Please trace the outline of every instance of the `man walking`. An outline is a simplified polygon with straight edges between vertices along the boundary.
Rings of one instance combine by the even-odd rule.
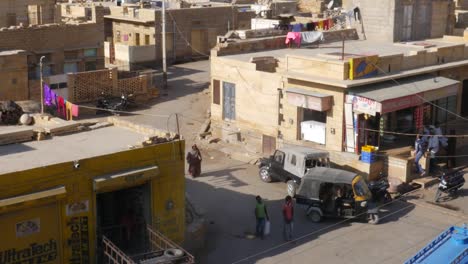
[[[422,137],[418,134],[416,137],[415,146],[415,157],[414,164],[415,162],[416,173],[421,174],[421,176],[424,176],[425,172],[425,171],[420,164],[420,159],[423,157],[426,150],[425,145],[425,143]]]
[[[284,223],[283,230],[284,240],[287,241],[291,241],[292,239],[293,226],[294,210],[293,204],[291,196],[287,195],[285,199],[285,203],[283,206],[283,210],[282,208],[283,214]]]
[[[267,210],[265,205],[262,200],[261,196],[256,196],[256,201],[257,201],[255,210],[256,222],[256,235],[257,237],[261,237],[262,241],[264,238],[264,230],[266,222],[267,221],[269,221],[269,218]]]

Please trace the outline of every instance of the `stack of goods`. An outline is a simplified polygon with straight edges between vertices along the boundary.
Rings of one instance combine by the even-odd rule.
[[[375,162],[377,159],[376,151],[376,147],[368,145],[366,145],[361,148],[361,161],[369,164]]]

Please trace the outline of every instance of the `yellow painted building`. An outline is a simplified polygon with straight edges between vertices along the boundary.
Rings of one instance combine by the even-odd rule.
[[[144,135],[122,128],[112,126],[91,131],[78,133],[42,141],[27,142],[20,144],[0,146],[0,263],[103,263],[102,236],[106,237],[128,255],[135,254],[145,242],[147,224],[177,243],[184,241],[185,186],[184,171],[184,141],[176,139],[170,142],[128,149],[130,145],[143,141]]]

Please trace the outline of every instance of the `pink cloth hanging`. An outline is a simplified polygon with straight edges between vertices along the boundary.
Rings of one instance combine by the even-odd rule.
[[[288,32],[287,36],[286,37],[285,44],[289,45],[291,42],[292,40],[295,44],[296,42],[297,47],[300,47],[301,41],[301,33],[299,32]]]

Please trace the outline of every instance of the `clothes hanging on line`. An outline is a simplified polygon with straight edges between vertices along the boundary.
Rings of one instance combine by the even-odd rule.
[[[286,35],[285,45],[286,43],[289,47],[291,43],[292,42],[293,42],[298,46],[296,47],[300,47],[301,41],[301,32],[288,32],[287,37]]]
[[[314,43],[318,41],[323,41],[324,39],[324,37],[323,32],[316,31],[312,31],[310,32],[301,32],[301,43],[304,44]]]
[[[53,102],[54,97],[53,96],[54,93],[53,92],[50,88],[45,82],[43,88],[44,101],[44,105],[49,106],[51,106]]]
[[[298,23],[299,24],[293,24],[293,27],[292,32],[301,32],[302,30],[302,24]]]

